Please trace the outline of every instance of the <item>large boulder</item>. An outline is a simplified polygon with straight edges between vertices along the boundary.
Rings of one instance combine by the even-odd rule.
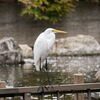
[[[19,48],[20,47],[22,52],[22,56],[25,58],[32,58],[33,56],[32,48],[30,47],[26,44],[19,44]]]
[[[20,49],[17,43],[14,39],[15,38],[9,37],[7,37],[0,40],[0,64],[16,64],[21,62],[22,60],[21,50]]]
[[[95,75],[96,79],[100,81],[100,67]]]
[[[57,39],[56,42],[56,43],[53,48],[51,52],[51,53],[53,56],[49,56],[48,59],[49,64],[51,64],[50,66],[50,70],[53,71],[58,71],[69,72],[74,74],[78,73],[82,73],[82,74],[86,75],[87,78],[91,76],[100,69],[100,45],[96,40],[94,37],[87,35],[77,35],[79,36],[74,36],[61,39]],[[97,79],[99,77],[100,79],[100,70],[96,75]],[[55,54],[57,56],[54,56]],[[52,68],[51,66],[52,64]]]
[[[60,56],[64,55],[67,56],[65,55],[70,55],[68,56],[73,55],[85,55],[89,54],[87,55],[96,54],[100,53],[100,45],[99,44],[94,37],[87,35],[79,35],[77,36],[70,37],[59,39],[57,39],[55,44],[50,54],[55,55],[55,54],[58,55],[62,55]]]

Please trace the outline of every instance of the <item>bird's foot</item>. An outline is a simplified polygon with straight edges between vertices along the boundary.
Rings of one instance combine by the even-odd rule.
[[[53,90],[55,89],[54,86],[55,85],[49,84],[50,85],[46,85]]]
[[[51,80],[47,80],[43,83],[47,83],[47,85],[45,85],[48,90],[49,87],[50,88],[54,89],[54,85]],[[48,87],[48,88],[47,88],[47,87]]]
[[[45,92],[43,91],[47,90],[49,89],[45,86],[47,85],[43,85],[39,86],[39,87],[37,91]]]

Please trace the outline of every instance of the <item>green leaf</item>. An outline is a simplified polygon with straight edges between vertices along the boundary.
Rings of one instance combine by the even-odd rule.
[[[74,0],[74,1],[73,3],[73,0],[29,0],[29,4],[28,2],[27,4],[28,0],[19,0],[21,1],[19,2],[23,1],[21,2],[24,3],[26,6],[27,7],[23,10],[21,15],[29,14],[27,15],[32,16],[34,16],[34,19],[37,20],[48,20],[54,23],[58,21],[60,19],[67,14],[72,11],[73,7],[74,9],[75,7],[74,3],[76,1],[78,0]]]

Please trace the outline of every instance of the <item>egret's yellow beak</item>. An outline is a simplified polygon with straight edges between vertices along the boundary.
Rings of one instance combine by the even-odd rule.
[[[53,30],[53,32],[60,33],[69,33],[64,31],[59,30]]]

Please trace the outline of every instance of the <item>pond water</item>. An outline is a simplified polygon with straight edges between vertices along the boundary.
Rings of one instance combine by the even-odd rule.
[[[74,74],[78,73],[82,73],[84,75],[85,81],[86,82],[95,82],[97,81],[95,77],[96,72],[100,69],[100,56],[95,55],[93,56],[73,56],[69,57],[65,56],[61,57],[48,57],[48,61],[49,65],[48,64],[49,70],[49,77],[51,81],[51,84],[65,84],[72,83],[73,77]],[[47,74],[45,71],[44,73],[36,72],[33,67],[29,69],[25,69],[25,67],[21,65],[6,65],[4,66],[0,66],[0,80],[4,81],[6,82],[8,86],[12,86],[16,87],[21,86],[29,86],[40,85],[40,77],[42,78],[45,83],[43,84],[48,84]],[[43,77],[40,76],[42,75]]]
[[[28,70],[23,68],[23,66],[2,66],[4,67],[0,67],[0,80],[5,81],[7,84],[7,86],[14,86],[14,87],[18,86],[16,87],[21,86],[29,86],[40,85],[40,80],[39,82],[41,74],[40,72],[36,72],[32,69]],[[68,77],[68,73],[54,72],[49,72],[49,76],[52,84],[62,84],[68,82],[65,80],[63,80],[64,77],[64,79]],[[43,72],[45,73],[42,73],[43,77],[44,80],[42,81],[47,81],[47,82],[44,83],[47,84],[48,84],[47,78],[47,73]],[[64,81],[66,82],[63,82]]]

